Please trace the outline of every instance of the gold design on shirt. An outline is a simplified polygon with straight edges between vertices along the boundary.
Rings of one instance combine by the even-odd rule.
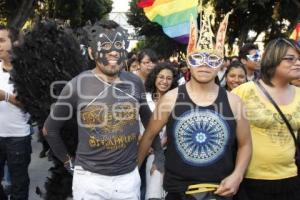
[[[270,138],[272,143],[278,143],[281,145],[288,143],[292,139],[288,130],[285,123],[276,110],[272,110],[267,107],[265,102],[263,102],[257,94],[255,90],[252,87],[245,95],[244,101],[246,105],[247,109],[247,117],[251,123],[256,127],[269,130],[270,131],[266,131],[266,132]],[[299,122],[296,121],[300,119],[300,101],[295,108],[292,113],[285,113],[285,115],[292,127],[297,127]]]
[[[91,148],[104,148],[108,150],[116,150],[126,148],[129,144],[133,142],[137,142],[138,133],[126,133],[126,126],[134,125],[138,121],[137,116],[138,116],[136,104],[129,102],[120,102],[113,105],[98,104],[90,105],[81,110],[80,114],[82,127],[83,126],[88,129],[89,134],[89,138],[88,143]]]
[[[137,120],[137,110],[134,104],[129,103],[125,104],[123,103],[121,104],[111,105],[107,106],[100,104],[102,105],[90,105],[90,106],[83,109],[80,114],[81,116],[81,122],[83,125],[91,130],[93,130],[97,127],[101,129],[101,133],[105,133],[107,134],[113,132],[117,132],[122,131],[125,125],[129,125],[135,123]]]
[[[114,136],[107,138],[103,139],[99,139],[94,136],[89,136],[89,146],[92,148],[96,148],[103,147],[108,150],[116,150],[121,149],[126,147],[129,143],[137,141],[137,134],[131,134],[129,135],[120,135]]]

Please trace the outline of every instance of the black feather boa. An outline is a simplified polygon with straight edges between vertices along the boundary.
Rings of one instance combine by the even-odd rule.
[[[52,22],[39,23],[29,32],[25,35],[23,43],[13,49],[12,62],[13,66],[13,70],[11,75],[17,95],[17,99],[23,104],[24,110],[30,114],[32,121],[37,122],[39,128],[41,128],[50,111],[50,107],[56,100],[50,93],[52,85],[55,81],[68,81],[87,68],[87,65],[84,58],[81,54],[80,47],[74,36],[67,33]],[[72,195],[72,176],[66,171],[59,159],[53,158],[54,166],[50,169],[51,175],[45,184],[46,194],[44,199],[55,200],[63,200]],[[69,151],[70,155],[75,155],[77,144],[77,126],[75,118],[66,123],[61,132],[62,138]],[[55,95],[59,95],[64,85],[60,84],[53,87],[52,91]]]

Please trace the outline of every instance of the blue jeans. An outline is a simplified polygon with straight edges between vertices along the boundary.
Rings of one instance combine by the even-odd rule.
[[[4,168],[4,176],[3,180],[9,185],[11,184],[11,180],[10,175],[9,173],[7,163]]]
[[[7,162],[8,169],[11,177],[12,186],[11,195],[11,200],[28,200],[29,182],[28,167],[30,163],[31,159],[31,136],[26,136],[24,137],[0,137],[0,180],[3,180],[5,162]],[[6,199],[4,194],[2,185],[0,183],[0,199]]]

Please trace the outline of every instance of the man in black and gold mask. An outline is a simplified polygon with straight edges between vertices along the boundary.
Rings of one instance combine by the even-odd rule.
[[[86,199],[127,199],[138,200],[140,195],[140,179],[137,166],[137,149],[138,137],[140,133],[139,126],[139,115],[145,127],[151,113],[144,99],[144,87],[140,79],[131,73],[122,70],[126,59],[128,43],[127,35],[126,31],[113,21],[101,21],[85,28],[88,33],[89,39],[89,46],[88,50],[90,58],[95,61],[95,67],[91,70],[85,71],[74,78],[66,85],[56,103],[52,108],[51,113],[45,123],[44,128],[44,133],[53,151],[58,158],[65,163],[66,168],[74,174],[73,179],[73,199],[77,200]],[[78,125],[78,145],[75,158],[70,157],[60,137],[59,133],[64,122],[76,112]]]

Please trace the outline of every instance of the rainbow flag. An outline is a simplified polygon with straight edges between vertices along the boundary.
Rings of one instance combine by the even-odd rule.
[[[300,21],[296,26],[291,35],[290,34],[290,39],[294,39],[300,46]]]
[[[198,11],[198,0],[139,0],[138,6],[144,9],[145,14],[150,21],[155,22],[161,25],[165,34],[179,42],[185,44],[189,43],[188,42],[190,26],[190,16],[192,15],[194,19],[197,19]]]

